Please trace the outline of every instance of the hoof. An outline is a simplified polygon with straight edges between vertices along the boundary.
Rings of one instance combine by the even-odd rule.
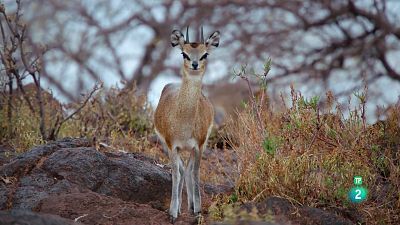
[[[190,210],[189,211],[191,216],[197,216],[195,215],[199,214],[194,212],[194,207],[190,207]]]
[[[174,224],[177,218],[170,215],[169,218],[171,224]]]
[[[198,224],[203,224],[204,220],[204,218],[201,214],[200,212],[196,213],[195,212],[195,217],[197,225]]]

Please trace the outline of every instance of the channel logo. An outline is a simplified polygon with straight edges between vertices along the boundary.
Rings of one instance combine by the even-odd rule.
[[[368,190],[362,186],[362,177],[360,176],[355,176],[353,181],[354,185],[350,190],[348,194],[348,196],[349,200],[353,203],[360,203],[366,200],[367,198]]]

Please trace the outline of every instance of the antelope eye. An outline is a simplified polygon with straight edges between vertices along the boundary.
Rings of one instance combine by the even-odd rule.
[[[199,59],[202,60],[207,59],[208,53],[206,53]]]
[[[183,58],[187,60],[190,60],[189,56],[185,53],[183,52],[182,51]]]

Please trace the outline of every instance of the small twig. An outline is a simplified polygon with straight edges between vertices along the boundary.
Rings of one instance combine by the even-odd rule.
[[[319,137],[321,136],[316,136],[317,139],[321,141],[322,141],[328,145],[329,145],[335,148],[339,146],[335,144],[331,142],[330,142],[325,138]]]
[[[74,219],[74,222],[78,222],[79,220],[80,219],[85,217],[89,215],[90,214],[85,214],[83,215],[78,217]]]
[[[320,121],[320,117],[319,108],[317,111],[317,119],[316,130],[313,135],[312,139],[310,143],[306,149],[306,150],[311,148],[315,141],[317,136],[318,136],[320,129],[321,125]]]
[[[252,202],[255,202],[258,198],[262,197],[262,194],[269,189],[268,188],[267,186],[266,188],[265,188],[252,199]]]
[[[21,34],[18,39],[19,39],[20,53],[21,58],[24,66],[27,71],[32,75],[35,74],[36,70],[32,68],[29,64],[26,59],[26,56],[24,50],[23,44],[25,35],[26,28],[24,25],[21,31]]]
[[[99,146],[112,149],[112,150],[124,153],[127,153],[127,151],[119,149],[117,149],[117,148],[107,144],[103,142],[99,142]]]
[[[34,81],[34,83],[36,87],[36,98],[38,102],[39,108],[40,126],[40,132],[44,141],[48,139],[48,136],[46,134],[46,118],[43,102],[42,90],[40,80],[40,75],[39,73],[37,77],[35,74],[36,73],[31,73],[31,75]]]
[[[8,127],[8,132],[11,138],[12,134],[12,118],[13,102],[12,104],[13,96],[13,80],[11,75],[9,73],[8,75],[9,80],[8,84],[8,88],[9,88],[8,92],[7,103],[8,107],[7,109]]]
[[[315,141],[318,134],[319,130],[316,130],[316,132],[314,132],[312,139],[310,143],[307,147],[306,150],[311,148]]]
[[[102,84],[98,85],[95,85],[91,92],[90,92],[88,96],[84,101],[75,111],[58,123],[55,133],[55,137],[58,134],[60,129],[63,124],[64,123],[70,119],[76,114],[80,112],[86,105],[88,101],[92,98],[93,94],[98,90],[102,88]]]
[[[119,129],[121,133],[124,137],[125,138],[127,137],[120,124],[110,112],[110,111],[107,110],[106,112],[109,117],[117,124],[118,128]]]
[[[264,125],[261,118],[261,109],[260,105],[256,103],[256,101],[253,89],[251,83],[246,74],[246,70],[247,66],[242,66],[241,71],[235,74],[237,76],[244,80],[247,84],[249,92],[250,102],[252,108],[254,113],[256,114],[256,116],[258,123],[258,128],[259,130],[262,134],[264,137],[265,131]],[[266,73],[265,75],[262,76],[266,76]]]
[[[7,25],[9,29],[13,36],[16,36],[15,32],[12,25],[11,26],[10,20],[5,11],[0,12],[2,13],[5,19]]]
[[[0,30],[2,35],[3,45],[3,51],[5,52],[7,45],[7,40],[5,34],[5,32],[2,22],[0,22]]]
[[[303,206],[303,204],[294,198],[287,195],[288,194],[283,193],[282,196],[276,195],[276,197],[278,197],[286,199],[292,202],[294,202],[300,206]]]
[[[27,104],[29,108],[32,113],[35,113],[35,110],[29,98],[29,97],[25,91],[24,87],[22,83],[22,80],[18,72],[14,67],[12,70],[13,75],[15,76],[18,88],[21,92],[23,97]]]

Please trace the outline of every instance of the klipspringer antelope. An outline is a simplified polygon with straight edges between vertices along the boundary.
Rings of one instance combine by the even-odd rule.
[[[195,216],[200,216],[201,210],[201,204],[199,171],[202,152],[205,148],[212,127],[214,114],[212,105],[209,101],[202,93],[202,80],[206,69],[207,61],[207,57],[210,53],[212,49],[219,46],[220,33],[216,31],[204,42],[203,29],[201,29],[201,42],[189,42],[188,29],[186,30],[186,40],[180,31],[174,30],[171,35],[171,43],[172,47],[179,46],[183,57],[182,76],[182,84],[169,84],[164,87],[157,107],[155,111],[154,118],[155,129],[157,134],[163,143],[164,147],[168,149],[169,156],[172,166],[172,194],[169,212],[172,222],[174,222],[181,210],[182,192],[183,183],[185,180],[188,200],[188,208]],[[186,166],[181,156],[182,150],[189,150],[190,156]]]

